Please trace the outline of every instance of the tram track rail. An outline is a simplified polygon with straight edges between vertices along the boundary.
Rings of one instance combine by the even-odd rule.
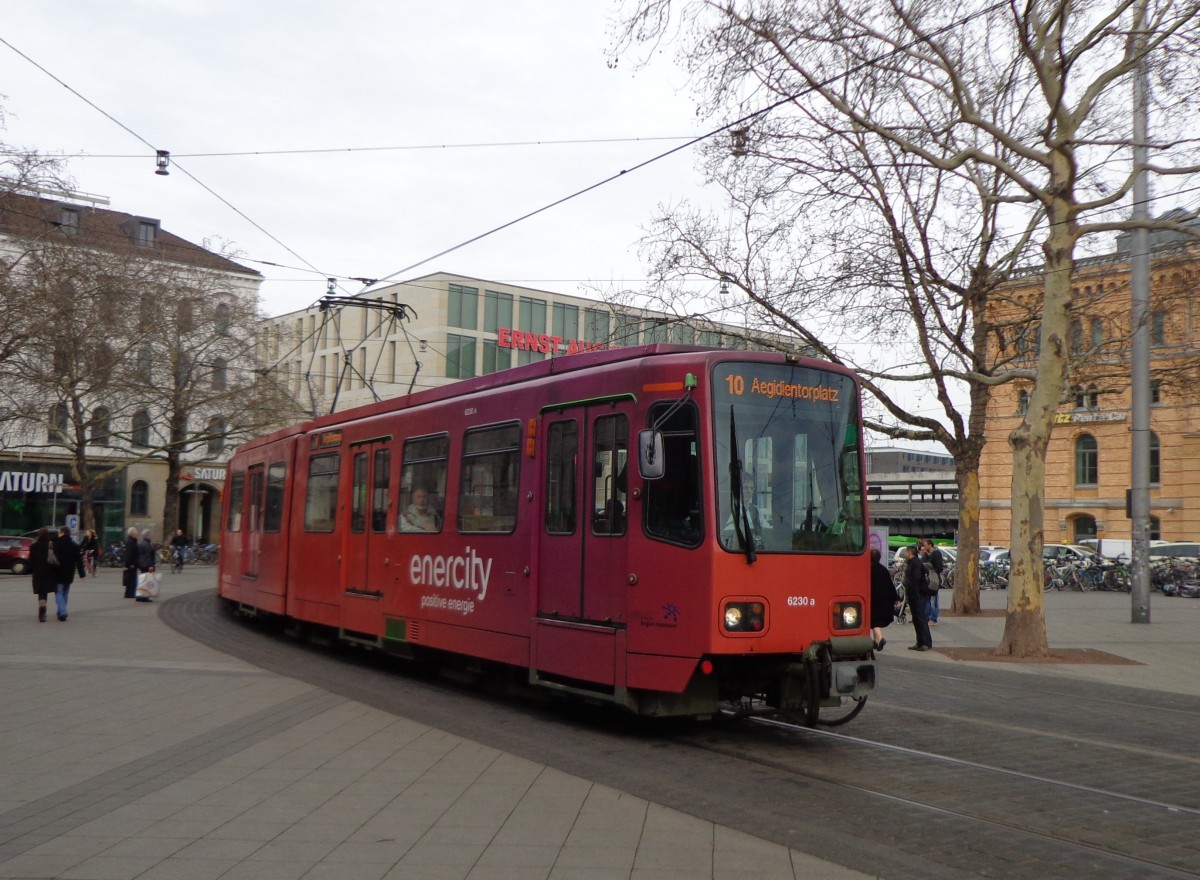
[[[1200,743],[1180,739],[1200,715],[1200,700],[1137,690],[1075,686],[1019,673],[966,673],[950,676],[908,658],[897,658],[883,688],[854,722],[838,730],[808,729],[755,718],[730,722],[650,724],[630,721],[618,713],[577,711],[491,695],[428,677],[401,673],[361,652],[340,653],[295,642],[220,613],[212,592],[198,592],[160,603],[162,619],[181,632],[260,667],[674,808],[880,877],[940,880],[972,876],[1015,878],[1200,878],[1200,788],[1194,784]]]

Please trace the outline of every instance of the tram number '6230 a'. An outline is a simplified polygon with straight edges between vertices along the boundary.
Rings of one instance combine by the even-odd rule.
[[[787,596],[787,605],[790,607],[815,607],[816,603],[815,599],[813,597],[805,596]]]

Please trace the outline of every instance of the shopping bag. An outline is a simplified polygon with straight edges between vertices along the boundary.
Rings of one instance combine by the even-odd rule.
[[[136,592],[136,597],[140,599],[152,599],[158,597],[160,590],[160,581],[158,573],[154,571],[138,573],[138,578]]]

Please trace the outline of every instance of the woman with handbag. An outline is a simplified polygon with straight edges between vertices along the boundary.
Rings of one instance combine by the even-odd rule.
[[[53,552],[49,529],[41,527],[35,540],[30,546],[29,562],[32,579],[32,588],[38,599],[38,622],[46,622],[47,596],[56,592],[58,576],[57,557],[52,558]]]
[[[157,594],[157,589],[150,589],[149,582],[155,581],[157,553],[151,539],[151,530],[144,530],[141,534],[141,540],[137,546],[137,567],[138,573],[137,588],[135,594],[136,601],[143,602],[151,601],[152,596]]]

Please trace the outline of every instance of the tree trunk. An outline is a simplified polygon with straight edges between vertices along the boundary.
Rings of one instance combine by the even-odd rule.
[[[956,468],[956,477],[959,493],[959,518],[953,600],[952,609],[955,613],[972,615],[980,612],[979,578],[979,511],[980,491],[977,460],[973,463],[960,463]]]
[[[1008,592],[1008,614],[998,653],[1018,657],[1048,656],[1049,652],[1044,613],[1044,568],[1042,560],[1046,453],[1058,406],[1067,383],[1068,357],[1068,333],[1074,244],[1078,232],[1068,204],[1060,199],[1048,214],[1048,236],[1045,246],[1045,279],[1042,308],[1042,321],[1036,383],[1030,395],[1028,408],[1021,423],[1008,438],[1013,453],[1011,547],[1012,566]],[[1058,191],[1069,194],[1072,179],[1069,156],[1060,156],[1056,176],[1064,182]]]

